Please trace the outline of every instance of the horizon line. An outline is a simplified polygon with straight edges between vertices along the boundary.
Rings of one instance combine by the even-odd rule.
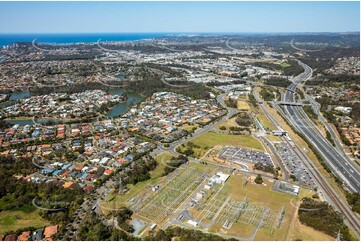
[[[169,32],[171,31],[159,32],[156,31],[152,32],[24,32],[4,33],[0,33],[0,35],[21,34],[258,34],[291,34],[295,33],[300,34],[305,33],[303,34],[314,33],[360,33],[360,30],[356,30],[354,31],[293,31],[283,31],[285,32],[279,31],[272,32],[266,31],[268,32],[262,31],[253,31],[249,32],[249,31],[240,32],[234,31],[236,32],[230,31],[222,32],[218,31],[206,32],[199,32],[195,31],[185,32]]]

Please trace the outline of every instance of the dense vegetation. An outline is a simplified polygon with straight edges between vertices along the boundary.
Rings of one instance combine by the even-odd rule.
[[[83,223],[80,229],[76,239],[78,240],[87,241],[107,241],[136,240],[133,236],[123,231],[113,228],[111,228],[102,223],[98,217],[93,211],[89,215],[84,218]]]
[[[187,157],[183,155],[179,155],[178,157],[172,157],[165,167],[164,168],[163,176],[165,176],[177,169],[178,167],[187,162],[188,162],[188,158]]]
[[[142,160],[144,159],[140,159],[133,163],[131,168],[125,167],[125,172],[121,175],[121,179],[122,179],[124,185],[129,184],[136,184],[136,183],[150,179],[150,175],[149,171],[151,171],[155,169],[157,165],[157,163],[154,159],[150,159],[146,161]]]
[[[36,171],[38,169],[32,164],[31,159],[17,159],[0,157],[0,211],[12,210],[26,206],[32,206],[33,200],[41,202],[41,207],[52,208],[59,208],[55,205],[61,205],[62,210],[54,212],[43,211],[39,212],[41,216],[55,224],[64,224],[68,223],[72,214],[81,203],[85,192],[78,186],[73,185],[72,189],[66,189],[54,183],[38,183],[28,182],[22,179],[22,176],[30,174]],[[15,175],[21,175],[20,179],[16,179]],[[44,203],[45,200],[48,203]]]
[[[314,121],[318,119],[318,116],[314,111],[311,106],[304,106],[303,109],[308,116],[313,120],[314,120]]]
[[[278,173],[277,170],[278,169],[276,169],[271,165],[265,165],[259,162],[257,162],[254,167],[254,169],[263,171],[269,173],[276,175]]]
[[[285,78],[281,78],[273,77],[272,78],[266,79],[264,83],[264,84],[274,86],[283,87],[285,88],[289,86],[292,82]]]
[[[306,56],[299,56],[298,59],[309,66],[314,69],[314,74],[322,73],[333,66],[338,58],[345,57],[360,56],[360,50],[359,46],[355,47],[347,48],[333,47],[329,47],[325,48],[321,51],[313,52],[308,52]]]
[[[315,229],[323,232],[335,238],[340,230],[340,236],[341,240],[353,240],[347,227],[344,223],[341,214],[333,210],[332,206],[325,202],[321,202],[314,200],[311,198],[303,198],[298,213],[299,218],[300,222]]]
[[[279,91],[275,88],[271,87],[263,87],[261,91],[260,90],[260,94],[263,100],[268,101],[273,101],[275,98],[274,92],[275,93],[278,95],[279,95]]]
[[[274,70],[272,71],[277,71],[281,70],[285,76],[294,76],[298,75],[304,71],[302,66],[299,65],[297,61],[291,59],[287,59],[287,64],[289,65],[284,66],[277,64],[266,62],[257,62],[253,63],[254,66],[261,67],[267,69]]]
[[[317,77],[313,79],[306,82],[306,85],[315,86],[322,86],[326,87],[333,86],[337,85],[341,83],[346,84],[359,84],[360,76],[358,75],[338,74],[337,75],[331,74],[326,74],[321,78]],[[357,86],[355,86],[355,91],[359,91]]]
[[[252,125],[253,124],[253,120],[251,116],[246,112],[242,112],[238,114],[236,119],[235,122],[240,126],[244,126],[248,127]]]
[[[123,230],[129,233],[130,233],[134,232],[134,228],[130,225],[128,223],[129,220],[131,220],[131,217],[133,213],[133,211],[125,207],[123,207],[118,211],[116,212],[115,216],[117,219],[118,226]]]
[[[257,174],[256,178],[254,180],[255,183],[258,184],[262,184],[263,182],[262,176],[259,174]]]
[[[345,191],[345,194],[348,202],[351,206],[353,211],[354,211],[360,214],[360,194],[359,192],[355,193],[351,193],[347,191]]]
[[[228,99],[224,101],[227,106],[233,108],[237,108],[237,101],[236,99],[228,98]]]
[[[212,234],[208,233],[204,233],[198,230],[186,229],[178,227],[169,227],[165,230],[159,230],[156,234],[146,237],[145,240],[160,241],[170,241],[174,240],[183,241],[222,241],[227,240],[217,235]],[[235,239],[228,239],[228,241],[235,241]]]

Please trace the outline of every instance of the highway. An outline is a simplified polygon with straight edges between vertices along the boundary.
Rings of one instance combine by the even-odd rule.
[[[344,148],[341,142],[337,136],[335,132],[338,132],[334,130],[328,122],[323,116],[320,111],[320,107],[321,105],[308,95],[305,92],[305,95],[306,99],[310,102],[313,109],[318,116],[320,120],[330,134],[332,139],[334,140],[336,147],[340,153],[340,154],[344,156],[344,158],[348,160],[350,164],[355,165],[353,166],[357,169],[361,168],[355,163],[357,162],[352,162],[352,160],[350,158],[346,153]]]
[[[344,217],[346,223],[357,235],[359,238],[360,228],[360,222],[358,217],[352,212],[350,208],[345,202],[341,200],[339,196],[316,167],[310,159],[305,155],[303,150],[295,142],[295,146],[292,148],[295,153],[308,170],[312,178],[317,186],[318,192],[321,193],[328,203],[329,202],[332,206],[334,206],[337,211],[341,212]],[[256,92],[252,92],[254,96],[259,103],[260,107],[268,118],[276,127],[281,126],[275,118],[271,114],[267,109],[262,101]],[[284,136],[282,141],[289,143],[289,142]],[[277,110],[282,111],[277,105],[276,104]]]
[[[296,143],[293,149],[295,153],[306,167],[308,169],[311,176],[317,186],[318,190],[330,204],[334,206],[337,210],[343,214],[346,223],[359,237],[360,226],[360,222],[358,217],[351,211],[350,207],[341,200],[338,195],[327,181],[315,166],[304,153],[302,149]],[[259,105],[265,114],[269,119],[276,127],[281,126],[275,118],[271,115],[258,96],[254,91],[254,95],[256,99],[260,104]],[[284,143],[289,141],[283,137]]]
[[[285,112],[290,123],[309,140],[319,152],[328,166],[329,166],[331,170],[343,183],[351,192],[358,192],[360,189],[360,175],[359,170],[355,168],[353,164],[336,150],[333,146],[320,132],[316,126],[308,117],[301,107],[297,106],[284,105]],[[298,85],[307,80],[312,76],[312,69],[308,66],[300,62],[305,71],[294,79],[293,83],[288,87],[282,101],[295,102],[294,98],[294,94]]]

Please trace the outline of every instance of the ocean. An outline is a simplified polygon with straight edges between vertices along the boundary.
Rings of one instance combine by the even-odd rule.
[[[116,33],[90,33],[88,34],[0,34],[0,46],[10,45],[15,42],[32,42],[35,38],[37,43],[38,42],[56,44],[86,43],[97,42],[100,38],[102,42],[103,41],[129,41],[160,38],[179,35],[179,33]]]

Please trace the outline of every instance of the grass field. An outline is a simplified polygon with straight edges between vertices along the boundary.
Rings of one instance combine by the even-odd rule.
[[[195,153],[191,157],[199,158],[203,157],[207,151],[215,146],[224,146],[226,145],[252,149],[264,152],[264,148],[261,142],[252,136],[250,135],[232,135],[220,133],[209,131],[191,140],[191,142],[200,147],[198,148],[192,148]],[[180,146],[181,150],[185,150],[187,148]]]
[[[286,67],[289,67],[291,65],[286,62],[284,62],[279,65],[284,68]]]
[[[250,135],[231,135],[218,133],[209,131],[209,132],[203,134],[192,140],[193,143],[202,147],[213,147],[216,145],[231,145],[236,146],[253,149],[257,150],[264,151],[264,148],[259,140]]]
[[[162,176],[162,175],[164,171],[165,164],[168,163],[173,156],[169,153],[167,152],[168,153],[163,153],[159,154],[156,158],[156,160],[158,163],[158,164],[155,170],[150,172],[151,176],[151,179],[156,179]]]
[[[277,129],[274,126],[268,119],[264,114],[257,114],[257,117],[260,122],[261,122],[264,127],[271,131]]]
[[[239,110],[243,110],[247,111],[250,110],[250,106],[247,102],[243,101],[237,101],[237,109]]]
[[[198,128],[200,126],[196,125],[191,125],[185,124],[181,126],[181,129],[188,131],[190,131],[194,128]]]
[[[4,211],[0,212],[0,235],[10,231],[16,231],[16,230],[29,227],[40,228],[47,226],[51,223],[50,222],[40,217],[39,212],[40,211],[34,208],[36,207],[30,206],[25,206],[18,209],[16,209],[8,211]]]
[[[217,126],[218,129],[223,126],[227,128],[225,129],[229,130],[230,127],[239,127],[239,125],[235,122],[237,121],[235,121],[237,117],[232,117],[234,118],[228,119],[225,121],[221,123]]]
[[[269,141],[280,142],[283,140],[278,136],[270,135],[266,135],[266,137]]]

